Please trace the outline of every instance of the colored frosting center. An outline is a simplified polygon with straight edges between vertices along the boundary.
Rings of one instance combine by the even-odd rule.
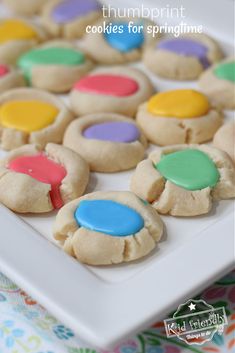
[[[139,139],[140,134],[139,130],[134,124],[126,122],[120,122],[106,122],[92,125],[84,130],[83,132],[83,136],[89,139],[93,139],[100,140],[115,142],[128,143],[135,141]]]
[[[206,46],[199,42],[195,41],[191,39],[181,38],[177,38],[179,39],[169,39],[161,41],[157,46],[157,48],[173,52],[179,55],[196,57],[201,63],[205,69],[206,68],[210,65],[210,63],[207,57],[208,49]]]
[[[223,63],[217,66],[216,67],[214,70],[214,74],[220,79],[229,80],[227,81],[235,82],[235,62],[226,62],[228,63]]]
[[[83,53],[72,49],[68,48],[48,47],[50,48],[36,49],[32,50],[21,56],[18,62],[18,66],[22,69],[24,73],[26,78],[31,81],[32,68],[37,65],[56,65],[73,66],[82,64],[85,60]]]
[[[19,20],[5,20],[1,22],[0,27],[0,43],[3,44],[9,41],[14,40],[33,40],[38,38],[38,36],[35,30],[31,27],[23,22]]]
[[[151,97],[148,103],[148,111],[152,114],[162,117],[172,117],[185,119],[199,117],[207,114],[210,108],[209,101],[205,95],[197,91],[189,89],[184,89],[180,90],[175,90],[163,92],[157,94]]]
[[[0,108],[0,124],[7,128],[11,128],[29,133],[35,131],[40,130],[46,127],[54,122],[59,112],[57,108],[53,105],[42,101],[33,100],[31,101],[10,101],[3,104]]]
[[[99,11],[100,7],[99,3],[95,0],[64,0],[55,6],[51,14],[52,18],[56,23],[61,24],[71,21],[78,17],[85,16],[92,12]]]
[[[128,29],[128,23],[114,22],[111,28],[112,28],[111,33],[104,33],[104,37],[108,44],[115,49],[121,52],[128,52],[137,48],[141,47],[144,42],[144,35],[142,31],[135,33],[132,31]],[[116,28],[120,28],[121,31],[114,31],[114,25]]]
[[[63,206],[63,202],[60,193],[59,189],[62,181],[65,177],[67,173],[64,167],[47,158],[46,156],[42,154],[31,156],[22,156],[15,159],[10,162],[8,166],[9,169],[15,172],[22,173],[28,175],[37,180],[43,183],[51,185],[50,197],[54,208],[59,208]]]
[[[192,190],[200,190],[209,187],[214,187],[217,183],[219,179],[219,173],[216,166],[213,162],[204,152],[194,149],[187,149],[177,152],[171,153],[162,157],[159,163],[156,164],[156,168],[164,177],[164,178],[177,185],[185,189]]]
[[[80,80],[75,84],[74,89],[82,92],[89,93],[97,94],[123,97],[132,95],[137,92],[139,88],[138,83],[133,79],[125,76],[104,74],[98,74],[96,75],[90,75],[85,77]]]
[[[93,231],[104,233],[113,236],[124,236],[133,235],[139,232],[144,226],[144,221],[138,212],[131,208],[120,203],[114,201],[108,200],[82,200],[79,205],[75,212],[75,218],[79,226],[89,229]]]
[[[0,65],[0,77],[4,77],[5,75],[9,73],[9,68],[5,65]]]

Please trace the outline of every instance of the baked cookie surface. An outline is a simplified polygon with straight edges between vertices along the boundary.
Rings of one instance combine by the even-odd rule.
[[[220,108],[229,109],[235,109],[235,57],[230,57],[219,63],[215,65],[211,68],[205,71],[201,76],[199,80],[199,86],[202,91],[208,96],[214,105]]]
[[[216,42],[208,36],[204,34],[186,34],[188,35],[183,35],[177,38],[169,38],[158,41],[155,47],[148,48],[145,52],[143,60],[146,67],[150,69],[152,72],[161,77],[178,80],[192,80],[197,79],[202,72],[212,64],[218,61],[222,58],[222,53]]]
[[[89,177],[89,168],[86,162],[79,155],[64,147],[56,144],[50,143],[46,145],[45,150],[35,145],[25,145],[16,149],[11,151],[4,159],[0,160],[0,201],[7,207],[14,211],[21,213],[40,213],[47,212],[60,208],[66,203],[82,195],[87,185]]]
[[[100,68],[96,69],[76,83],[70,94],[70,101],[72,109],[76,114],[81,115],[108,112],[119,113],[133,117],[139,105],[149,98],[154,91],[153,85],[147,76],[139,70],[131,67],[115,66],[116,67]]]
[[[228,153],[228,154],[235,163],[235,121],[224,124],[219,130],[218,130],[214,136],[213,142],[214,146]]]
[[[6,150],[10,150],[28,143],[34,143],[43,147],[49,142],[61,143],[65,130],[69,123],[73,120],[74,116],[67,108],[61,100],[53,95],[43,91],[31,88],[19,88],[17,89],[10,90],[0,95],[0,137],[1,147]]]
[[[3,3],[7,5],[13,12],[19,15],[30,16],[34,15],[38,13],[39,13],[42,8],[42,6],[48,1],[46,0],[22,0],[18,1],[14,0],[3,0]]]
[[[163,148],[150,154],[149,158],[139,163],[132,177],[130,186],[132,191],[142,198],[150,202],[157,211],[162,214],[169,214],[175,216],[195,216],[208,213],[211,209],[213,200],[227,199],[235,197],[235,169],[232,162],[226,153],[215,148],[204,145],[177,145]]]
[[[65,133],[63,143],[67,147],[80,154],[88,163],[92,171],[103,172],[116,172],[130,169],[136,166],[140,160],[144,157],[145,150],[147,146],[147,142],[143,134],[134,121],[131,119],[121,115],[110,113],[102,113],[98,114],[88,115],[75,120],[70,124]]]
[[[74,83],[92,69],[93,65],[90,59],[87,58],[85,54],[74,45],[65,41],[50,41],[42,45],[27,52],[19,58],[18,65],[24,74],[27,81],[31,86],[57,93],[62,93],[68,91],[73,87]]]
[[[26,85],[26,83],[23,76],[19,71],[15,69],[11,66],[4,64],[0,64],[0,94],[10,89],[18,87],[22,87]]]
[[[61,242],[63,249],[68,253],[84,263],[92,265],[102,265],[117,264],[123,262],[127,262],[138,259],[146,255],[155,248],[163,233],[163,224],[158,214],[151,206],[146,204],[131,192],[123,191],[116,192],[112,191],[108,192],[100,191],[94,193],[88,194],[68,204],[60,210],[56,218],[54,229],[54,237]]]
[[[162,146],[186,143],[200,143],[208,141],[212,139],[215,133],[221,125],[223,121],[223,114],[215,108],[212,107],[207,97],[198,91],[190,89],[180,89],[178,90],[167,91],[158,93],[150,98],[148,102],[139,106],[136,118],[137,122],[143,131],[148,140],[155,144]]]

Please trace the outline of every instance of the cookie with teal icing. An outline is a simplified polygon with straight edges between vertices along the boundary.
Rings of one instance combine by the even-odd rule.
[[[136,260],[145,256],[155,248],[161,237],[163,232],[163,224],[157,212],[149,205],[145,203],[134,194],[128,191],[98,191],[84,196],[71,202],[62,208],[57,215],[54,227],[54,236],[56,240],[60,241],[64,251],[73,256],[81,262],[91,265],[109,265]]]
[[[144,55],[144,63],[149,69],[157,75],[166,78],[178,80],[193,80],[198,78],[200,74],[210,66],[221,59],[222,53],[217,43],[210,37],[204,34],[188,34],[177,37],[164,38],[157,42],[156,46],[147,49]]]
[[[23,54],[18,60],[17,64],[23,73],[25,78],[30,86],[50,91],[56,93],[63,93],[71,89],[76,81],[86,74],[92,69],[93,65],[90,59],[88,59],[84,53],[75,46],[65,41],[51,41],[39,47],[37,47]]]
[[[131,179],[131,190],[143,199],[147,200],[160,214],[169,214],[173,216],[196,216],[208,213],[211,209],[214,200],[227,199],[235,197],[235,169],[232,161],[226,153],[212,147],[205,145],[176,145],[167,147],[152,152],[147,159],[139,163]]]
[[[230,57],[213,66],[202,74],[199,80],[199,85],[201,89],[210,99],[213,104],[214,105],[220,108],[229,109],[235,109],[235,57]]]
[[[42,14],[41,19],[45,27],[50,34],[56,38],[61,37],[68,39],[74,39],[81,38],[86,32],[86,26],[93,24],[102,14],[100,1],[96,0],[87,0],[83,1],[79,0],[51,0],[46,3],[42,10]]]
[[[103,19],[95,23],[95,27],[100,30],[95,33],[90,26],[88,32],[84,38],[84,47],[87,53],[97,62],[101,64],[121,64],[138,60],[140,60],[144,49],[155,42],[157,38],[147,32],[147,26],[153,26],[153,24],[150,20],[138,18],[119,18],[121,19],[113,18]]]

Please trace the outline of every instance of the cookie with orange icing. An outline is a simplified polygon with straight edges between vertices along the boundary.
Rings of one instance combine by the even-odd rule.
[[[11,151],[5,158],[0,161],[0,202],[13,211],[21,213],[40,213],[47,212],[60,208],[65,204],[82,195],[87,185],[89,177],[89,167],[82,157],[70,150],[57,144],[50,143],[43,149],[36,145],[25,145]]]
[[[215,108],[212,107],[207,97],[198,91],[190,89],[180,89],[178,90],[172,90],[158,93],[150,98],[147,102],[141,105],[138,110],[136,119],[149,141],[155,144],[162,146],[186,143],[202,143],[211,140],[217,130],[221,125],[223,121],[223,114]]]
[[[68,127],[65,133],[63,141],[64,146],[68,147],[81,155],[89,164],[91,170],[99,172],[117,172],[130,169],[135,167],[139,161],[143,159],[147,143],[146,139],[142,132],[135,122],[131,119],[119,114],[109,113],[101,113],[97,114],[91,114],[74,120]]]
[[[42,8],[42,6],[48,1],[46,0],[22,0],[18,1],[12,0],[3,0],[3,3],[7,6],[15,13],[19,15],[27,16],[31,16],[39,13]]]
[[[19,70],[14,69],[13,67],[5,64],[1,64],[0,62],[0,94],[10,89],[18,87],[22,87],[26,85],[26,83],[23,76],[19,71]]]
[[[35,24],[30,21],[22,19],[16,18],[7,18],[0,20],[0,54],[1,62],[7,64],[14,64],[20,55],[25,52],[38,43],[39,43],[46,39],[46,34],[44,30],[40,26]]]
[[[10,90],[0,95],[0,141],[2,149],[9,150],[30,143],[34,143],[40,146],[44,147],[48,142],[61,143],[66,128],[73,118],[73,114],[69,111],[60,99],[46,92],[40,90],[29,88],[20,88],[16,89]]]
[[[20,56],[17,62],[18,66],[22,71],[29,85],[56,93],[62,93],[71,89],[77,80],[86,74],[93,68],[93,64],[89,58],[85,55],[83,51],[79,50],[76,45],[71,44],[70,42],[59,40],[50,41],[34,48]]]
[[[156,45],[149,48],[145,51],[143,59],[144,63],[152,72],[161,77],[177,80],[196,80],[204,70],[221,59],[223,55],[219,45],[208,35],[196,33],[198,34],[189,33],[191,34],[185,34],[178,37],[162,38],[164,39],[158,41]]]
[[[216,106],[220,108],[227,109],[235,109],[235,57],[229,57],[204,72],[201,76],[199,80],[199,86],[202,91],[209,97],[212,103]]]
[[[233,162],[226,153],[208,145],[177,145],[166,147],[152,152],[147,159],[139,163],[131,179],[130,187],[133,192],[143,199],[151,203],[153,207],[161,214],[169,214],[173,216],[194,216],[206,214],[210,211],[214,200],[230,199],[235,197],[235,168]]]
[[[79,115],[108,112],[117,113],[133,117],[137,110],[138,106],[151,96],[155,90],[150,80],[144,73],[137,69],[132,67],[114,66],[115,67],[98,68],[93,71],[75,83],[74,87],[70,94],[70,99],[72,110]]]

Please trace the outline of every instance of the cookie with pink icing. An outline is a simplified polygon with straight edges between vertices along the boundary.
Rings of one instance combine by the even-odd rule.
[[[177,80],[193,80],[198,78],[201,73],[211,65],[220,60],[223,55],[219,46],[212,38],[204,34],[194,34],[190,33],[176,38],[175,37],[159,40],[156,45],[146,49],[143,59],[144,63],[152,72],[161,77]]]
[[[52,143],[48,143],[44,150],[36,145],[26,145],[13,150],[5,158],[0,161],[0,202],[13,211],[21,213],[40,213],[47,212],[60,208],[68,202],[82,195],[87,185],[89,177],[89,167],[82,157],[65,147]]]
[[[72,109],[76,114],[81,115],[96,113],[110,112],[122,114],[133,117],[136,112],[139,105],[151,96],[154,91],[153,85],[147,76],[141,71],[132,67],[114,66],[116,67],[100,68],[96,69],[86,76],[85,76],[76,83],[70,95],[70,100]]]
[[[4,92],[9,89],[25,86],[26,84],[22,74],[17,70],[10,66],[5,64],[0,64],[0,94]]]
[[[51,0],[44,5],[42,12],[42,22],[50,34],[55,37],[75,38],[79,38],[83,36],[86,30],[87,25],[91,24],[99,18],[102,14],[101,9],[101,4],[96,0],[88,0],[84,1],[78,0]]]
[[[103,172],[116,172],[130,169],[136,166],[138,162],[142,160],[147,146],[147,142],[141,130],[133,120],[122,115],[110,113],[101,113],[84,116],[75,120],[70,124],[65,133],[63,144],[81,155],[88,163],[92,171]]]

